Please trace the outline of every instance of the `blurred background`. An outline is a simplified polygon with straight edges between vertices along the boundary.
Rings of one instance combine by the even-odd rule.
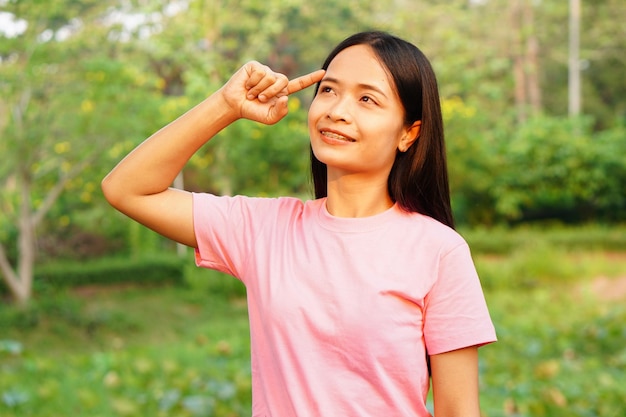
[[[65,0],[43,1],[0,0],[0,416],[246,416],[250,414],[249,342],[244,288],[234,279],[193,267],[193,255],[110,209],[100,193],[99,182],[120,159],[145,138],[216,90],[246,61],[255,59],[292,78],[318,68],[333,46],[353,32],[370,29],[387,30],[416,44],[431,60],[438,77],[445,122],[453,206],[460,233],[469,241],[501,341],[481,350],[481,397],[484,416],[625,416],[626,387],[626,4],[621,0],[389,0],[330,1],[286,0]],[[312,91],[303,91],[290,98],[290,115],[275,127],[242,121],[228,128],[193,157],[175,186],[220,194],[291,195],[310,199],[306,114]]]

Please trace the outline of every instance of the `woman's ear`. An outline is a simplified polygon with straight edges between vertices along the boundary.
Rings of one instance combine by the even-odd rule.
[[[421,123],[421,119],[412,124],[405,132],[398,145],[398,150],[401,152],[406,152],[418,138],[420,133]]]

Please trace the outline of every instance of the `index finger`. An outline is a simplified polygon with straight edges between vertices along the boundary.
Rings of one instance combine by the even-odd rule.
[[[326,70],[321,69],[313,72],[293,79],[289,81],[287,88],[287,94],[292,94],[302,90],[322,80]]]

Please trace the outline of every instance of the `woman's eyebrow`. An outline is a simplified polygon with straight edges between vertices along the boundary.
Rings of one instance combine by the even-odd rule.
[[[357,88],[375,91],[376,92],[386,98],[387,98],[387,94],[384,93],[383,90],[376,86],[371,84],[363,83],[359,83],[355,85]],[[336,84],[341,84],[339,80],[335,78],[331,77],[325,77],[319,82],[321,83],[328,82]]]

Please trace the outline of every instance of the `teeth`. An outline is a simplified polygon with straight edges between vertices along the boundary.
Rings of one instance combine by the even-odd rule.
[[[353,142],[353,140],[344,136],[332,132],[324,131],[321,133],[327,137],[334,139],[346,141]]]

